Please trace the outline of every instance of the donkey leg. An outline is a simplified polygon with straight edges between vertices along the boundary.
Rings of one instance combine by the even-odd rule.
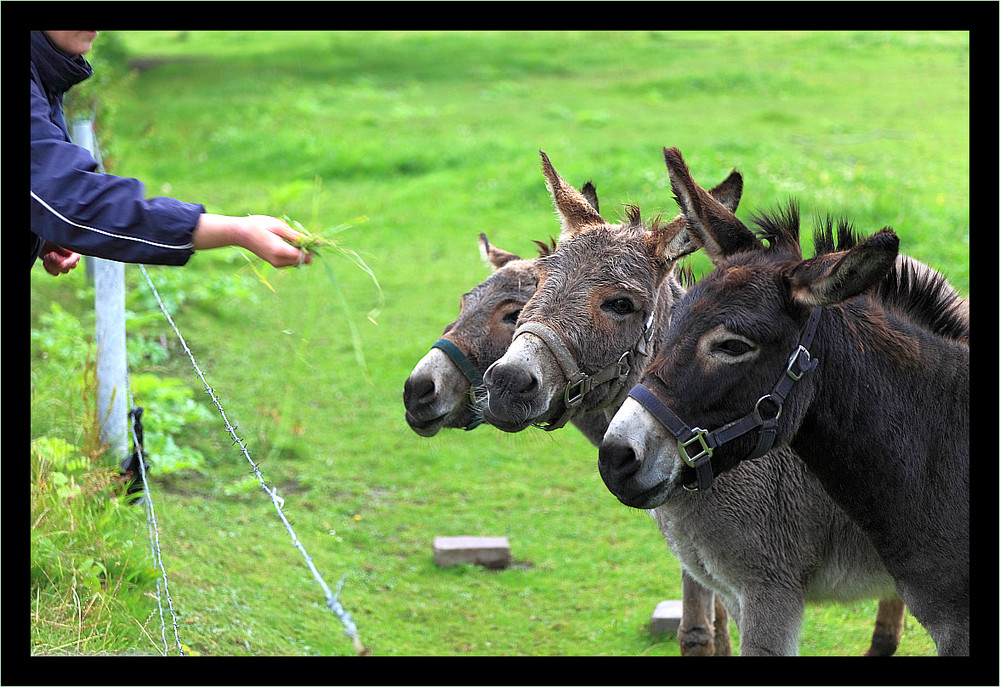
[[[719,656],[732,656],[731,640],[729,626],[729,616],[725,606],[720,596],[716,594],[715,599],[714,634],[715,632],[714,647],[714,655]]]
[[[740,635],[740,656],[786,656],[797,655],[799,634],[805,602],[804,592],[779,585],[767,588],[745,590],[741,597],[738,624]]]
[[[899,646],[905,617],[905,604],[900,598],[879,600],[876,619],[871,644],[863,656],[892,656]]]
[[[713,604],[715,595],[711,590],[704,587],[692,578],[682,568],[682,616],[677,636],[682,656],[712,656],[715,652],[713,621]]]

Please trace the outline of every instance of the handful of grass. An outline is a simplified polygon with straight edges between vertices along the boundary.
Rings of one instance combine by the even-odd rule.
[[[327,257],[331,255],[341,257],[367,274],[371,279],[377,291],[377,303],[367,314],[367,319],[374,324],[384,302],[384,295],[376,275],[362,257],[354,250],[337,241],[334,237],[352,226],[352,224],[341,224],[319,233],[312,232],[296,220],[283,216],[283,220],[301,235],[298,241],[291,244],[308,253],[321,261],[341,308],[346,317],[350,331],[355,357],[365,377],[369,379],[361,340],[358,330],[351,316],[350,308],[331,265]],[[246,258],[258,278],[273,292],[278,293],[268,281],[263,271],[254,263],[263,262]],[[352,220],[356,223],[367,221],[367,216]],[[263,263],[265,270],[268,265]]]
[[[373,324],[377,324],[376,318],[381,309],[384,299],[381,287],[375,274],[360,255],[355,251],[329,238],[344,231],[352,226],[351,224],[341,224],[324,231],[325,236],[309,231],[298,222],[285,216],[284,221],[301,234],[301,238],[292,245],[321,259],[333,285],[339,290],[331,269],[323,255],[332,252],[348,261],[369,275],[378,292],[379,298],[378,305],[369,312],[367,317]],[[367,221],[367,217],[359,217],[354,222],[362,222]]]

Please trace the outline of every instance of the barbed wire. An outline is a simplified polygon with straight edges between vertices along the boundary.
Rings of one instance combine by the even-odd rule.
[[[195,371],[213,402],[223,420],[228,434],[239,447],[261,485],[262,490],[269,495],[279,517],[285,526],[295,547],[299,550],[316,581],[324,592],[327,605],[340,620],[356,651],[360,654],[366,654],[370,651],[362,644],[355,624],[350,613],[346,611],[340,603],[338,598],[346,576],[341,578],[336,595],[332,592],[322,577],[296,534],[283,509],[284,499],[277,494],[277,490],[268,486],[258,466],[253,460],[245,444],[237,434],[213,388],[209,385],[203,373],[187,343],[161,299],[159,294],[144,266],[140,264],[139,268],[151,290],[161,310],[177,336]]]

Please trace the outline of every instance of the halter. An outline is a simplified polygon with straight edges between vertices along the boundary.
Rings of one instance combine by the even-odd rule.
[[[784,402],[793,385],[806,373],[815,368],[819,360],[812,357],[808,349],[818,327],[821,311],[818,307],[812,312],[810,319],[802,333],[797,348],[790,356],[785,370],[771,391],[759,399],[750,413],[715,430],[706,430],[696,427],[692,429],[646,387],[641,384],[637,385],[628,393],[658,420],[677,440],[679,454],[684,463],[696,472],[697,482],[695,486],[682,485],[687,491],[705,491],[710,487],[713,477],[711,458],[716,448],[759,427],[760,429],[757,445],[746,460],[758,458],[770,450],[777,433],[777,422],[781,414]],[[766,402],[772,403],[774,407],[773,415],[767,416],[762,415],[762,405]],[[696,452],[693,456],[688,449],[692,447]]]
[[[593,412],[608,407],[617,399],[624,387],[625,380],[632,369],[636,355],[647,355],[653,332],[653,315],[650,314],[635,346],[621,354],[617,361],[592,375],[588,375],[582,372],[564,342],[554,330],[541,322],[528,322],[521,324],[515,332],[514,339],[525,333],[530,333],[541,339],[551,351],[568,381],[563,391],[564,412],[557,420],[544,423],[532,423],[549,432],[565,426],[578,410],[585,396],[595,388],[606,383],[613,383],[617,386],[609,392],[606,400],[585,412]]]
[[[453,341],[441,337],[430,347],[440,349],[458,368],[470,383],[469,395],[475,407],[479,405],[474,396],[474,390],[484,383],[483,376]],[[471,430],[483,423],[482,416],[478,412],[473,420],[463,428],[467,431]]]

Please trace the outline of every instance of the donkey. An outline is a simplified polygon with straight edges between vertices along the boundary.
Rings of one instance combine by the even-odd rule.
[[[417,364],[404,384],[404,402],[407,424],[420,436],[433,436],[442,428],[473,429],[483,422],[476,394],[483,382],[482,374],[509,346],[521,308],[533,294],[537,285],[533,258],[526,259],[492,245],[483,232],[479,238],[481,256],[494,272],[489,278],[461,297],[459,318],[445,327],[441,337],[432,345],[431,349]],[[596,210],[599,206],[596,189],[589,180],[582,188],[584,199]],[[582,422],[580,429],[596,446],[604,432],[597,433]],[[535,241],[541,256],[548,254],[556,247],[552,239],[549,244]]]
[[[650,229],[641,222],[637,209],[629,210],[626,224],[610,225],[584,205],[573,189],[562,181],[543,154],[543,169],[563,226],[557,250],[535,262],[540,286],[522,310],[512,346],[484,375],[489,400],[483,411],[484,420],[507,431],[518,431],[533,423],[549,428],[562,422],[569,404],[592,376],[623,359],[628,362],[626,393],[659,348],[662,337],[650,334],[666,330],[673,303],[684,294],[673,273],[676,258],[691,250],[684,218]],[[804,602],[808,599],[880,598],[889,600],[879,608],[890,627],[901,626],[902,605],[895,597],[892,582],[864,534],[837,508],[795,455],[786,449],[735,470],[708,492],[677,490],[649,508],[652,515],[686,573],[721,595],[740,628],[742,655],[795,654]],[[609,423],[625,396],[613,387],[577,401],[576,407],[602,415]],[[742,183],[736,174],[711,192],[731,212],[738,204]],[[571,364],[558,358],[573,358],[584,372],[574,380]],[[887,654],[894,652],[899,634],[890,630]],[[886,646],[874,644],[869,653],[886,652]]]
[[[802,483],[819,484],[865,536],[904,601],[934,639],[939,655],[964,655],[969,651],[969,379],[968,310],[942,276],[898,257],[898,237],[887,227],[861,242],[845,222],[839,224],[834,247],[832,221],[817,236],[817,256],[802,260],[797,206],[757,219],[758,236],[693,181],[680,153],[673,148],[664,152],[674,193],[691,230],[716,267],[680,300],[654,362],[610,427],[600,450],[599,469],[609,489],[626,505],[647,509],[676,499],[694,471],[701,477],[703,499],[718,499],[719,488],[735,490],[728,498],[743,526],[733,533],[710,524],[701,534],[735,544],[759,533],[747,524],[762,507],[743,473],[763,469],[774,454],[786,455],[784,468],[766,477],[772,499],[793,504],[806,503]],[[842,536],[849,530],[839,510],[829,508]],[[864,555],[872,575],[870,552],[857,544],[855,555]],[[858,569],[840,566],[858,584]],[[810,470],[793,469],[800,459]]]
[[[484,234],[480,234],[480,252],[494,272],[489,278],[462,297],[459,318],[445,328],[443,335],[417,364],[404,384],[404,401],[407,423],[420,436],[433,436],[442,428],[474,429],[482,422],[476,394],[481,388],[483,371],[502,355],[511,342],[520,310],[533,294],[537,283],[534,267],[535,258],[525,259],[491,245]],[[731,655],[728,615],[719,597],[684,573],[682,578],[683,618],[676,636],[683,656],[716,655]],[[597,447],[608,422],[599,415],[579,415],[570,421]],[[589,182],[580,189],[584,199],[595,211],[599,211],[596,188]],[[550,245],[535,241],[543,258],[554,249],[554,242]]]
[[[460,428],[470,430],[481,424],[481,414],[473,394],[482,385],[482,372],[506,350],[512,338],[521,308],[534,292],[537,284],[534,268],[534,259],[525,259],[491,245],[485,234],[480,234],[480,248],[483,258],[494,271],[489,278],[461,297],[459,318],[445,327],[442,337],[433,344],[431,349],[417,364],[404,384],[404,401],[406,421],[412,430],[423,437],[434,436],[441,428]],[[541,254],[549,252],[551,248],[539,242]]]

